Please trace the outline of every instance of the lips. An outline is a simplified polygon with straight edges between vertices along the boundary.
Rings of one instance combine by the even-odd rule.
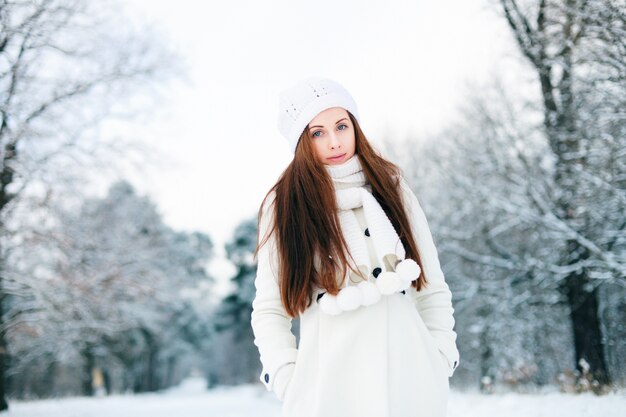
[[[345,153],[334,157],[330,157],[327,159],[335,161],[342,159],[346,154]]]

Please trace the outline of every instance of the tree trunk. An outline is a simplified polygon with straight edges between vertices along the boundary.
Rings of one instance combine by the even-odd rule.
[[[84,365],[82,375],[82,394],[86,396],[93,396],[94,392],[92,382],[92,373],[94,366],[94,357],[89,347],[88,347],[83,350],[83,358],[85,362]]]
[[[566,0],[561,21],[547,18],[549,2],[541,0],[539,4],[535,29],[530,23],[530,19],[522,13],[515,0],[500,0],[510,26],[522,51],[535,68],[540,83],[544,114],[544,125],[549,145],[556,158],[554,183],[561,194],[554,199],[558,217],[579,233],[585,235],[585,208],[587,203],[578,179],[580,168],[584,168],[586,160],[581,143],[582,135],[577,126],[576,95],[573,87],[575,65],[573,59],[573,51],[583,30],[574,13],[582,14],[574,0]],[[561,289],[568,301],[573,332],[576,361],[575,367],[584,375],[586,363],[590,366],[588,371],[600,385],[609,385],[611,381],[607,371],[598,312],[598,293],[596,289],[590,289],[591,281],[585,268],[577,268],[563,279]],[[567,240],[561,259],[563,265],[573,265],[589,256],[586,249],[574,240]],[[558,55],[550,56],[550,48],[558,38]],[[562,73],[560,81],[553,74],[552,68],[558,66]]]
[[[600,319],[598,313],[598,288],[593,286],[584,270],[579,272],[572,272],[563,282],[562,289],[567,298],[570,309],[570,317],[573,329],[576,367],[581,378],[586,379],[589,375],[592,390],[598,393],[602,391],[602,387],[611,384],[611,380],[604,355],[604,349]],[[585,257],[587,252],[575,242],[570,241],[568,254],[576,254],[582,252]]]
[[[574,107],[574,92],[572,86],[572,52],[570,47],[563,49],[563,77],[557,88],[550,86],[554,91],[558,90],[561,104],[556,118],[547,119],[545,123],[553,151],[557,157],[557,165],[555,173],[555,182],[562,195],[556,200],[560,217],[583,235],[587,234],[584,229],[586,223],[584,218],[586,214],[577,209],[587,205],[583,190],[580,189],[577,177],[578,167],[583,167],[586,163],[581,144],[581,136],[576,127],[576,111]],[[599,389],[598,384],[605,386],[611,383],[604,357],[604,347],[602,343],[601,325],[598,315],[598,288],[591,289],[592,285],[586,268],[580,268],[569,273],[565,278],[561,287],[568,301],[574,338],[576,368],[583,377],[589,373],[596,382],[591,386],[595,392]],[[588,250],[575,240],[567,240],[562,264],[573,265],[588,258]],[[589,369],[585,369],[588,363]]]
[[[5,331],[0,329],[0,411],[8,410],[8,404],[6,400],[6,369],[8,361],[8,352]],[[3,270],[3,263],[0,258],[0,318],[4,317],[4,303],[5,299],[2,282]],[[1,319],[0,322],[4,323]]]
[[[493,393],[494,378],[492,370],[493,354],[488,335],[489,331],[489,326],[485,324],[480,334],[480,344],[481,348],[480,353],[480,374],[481,378],[480,383],[480,391],[483,393]]]
[[[4,318],[4,314],[6,298],[4,291],[4,272],[5,268],[4,253],[0,245],[0,325],[2,325],[2,329],[0,329],[0,411],[7,410],[8,406],[6,399],[6,380],[8,361],[8,348],[6,338],[6,332]],[[9,166],[15,156],[16,149],[14,143],[9,143],[4,147],[3,168],[0,174],[0,212],[1,214],[13,196],[7,192],[7,186],[12,183],[14,175],[14,170]],[[0,235],[4,233],[4,223],[0,219]],[[1,132],[5,126],[6,118],[3,116],[2,125],[0,131]],[[0,139],[3,137],[0,132]]]

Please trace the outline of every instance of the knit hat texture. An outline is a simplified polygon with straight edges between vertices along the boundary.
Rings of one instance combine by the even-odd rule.
[[[331,79],[319,77],[308,77],[279,93],[279,101],[278,128],[281,134],[287,139],[291,152],[295,153],[300,136],[305,128],[314,117],[322,111],[334,107],[341,107],[347,110],[360,122],[356,102],[348,91],[339,83]]]

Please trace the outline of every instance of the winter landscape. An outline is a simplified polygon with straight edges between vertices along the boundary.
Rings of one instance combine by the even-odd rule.
[[[258,380],[263,370],[250,321],[257,269],[255,260],[260,202],[293,158],[276,127],[276,91],[305,76],[318,74],[342,80],[358,100],[365,136],[388,159],[399,166],[423,207],[452,296],[460,364],[450,381],[449,417],[626,417],[626,82],[626,5],[623,0],[390,0],[383,2],[282,0],[223,2],[147,0],[0,0],[0,416],[22,417],[187,416],[280,416],[280,400]],[[299,342],[300,318],[293,319],[291,331]]]
[[[104,398],[71,398],[59,400],[45,400],[34,402],[13,402],[11,412],[2,414],[11,417],[68,417],[72,416],[91,417],[125,416],[142,417],[168,417],[175,416],[198,417],[243,417],[247,416],[270,417],[280,417],[280,404],[273,394],[255,384],[243,385],[236,387],[219,388],[209,391],[205,389],[205,381],[201,378],[189,378],[176,387],[171,388],[162,393],[152,393],[136,395],[115,395]],[[621,417],[626,409],[626,396],[624,392],[598,397],[590,393],[578,395],[569,395],[556,392],[546,392],[539,394],[521,394],[511,393],[488,396],[478,393],[465,393],[453,391],[450,400],[449,417],[552,417],[560,415],[571,417]]]

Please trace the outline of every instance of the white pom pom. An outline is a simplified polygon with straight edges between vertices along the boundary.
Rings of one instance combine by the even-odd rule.
[[[361,292],[357,287],[353,285],[349,285],[341,289],[337,297],[337,304],[341,310],[347,311],[354,310],[360,306],[363,300],[363,296]]]
[[[378,302],[381,298],[381,294],[377,287],[374,283],[366,281],[361,281],[357,286],[363,294],[363,300],[362,304],[366,306],[374,304]]]
[[[401,291],[406,290],[411,287],[411,285],[412,281],[404,280],[406,279],[399,278],[399,286],[397,290],[398,292]]]
[[[399,263],[395,268],[395,272],[404,280],[410,282],[419,278],[421,271],[419,264],[415,260],[407,258]]]
[[[341,308],[337,304],[337,297],[333,295],[326,292],[320,299],[318,303],[320,310],[329,315],[337,315],[342,312]]]
[[[402,279],[398,275],[397,273],[391,271],[387,271],[379,274],[377,278],[376,283],[377,287],[382,294],[389,295],[394,293],[398,291],[402,283]]]

